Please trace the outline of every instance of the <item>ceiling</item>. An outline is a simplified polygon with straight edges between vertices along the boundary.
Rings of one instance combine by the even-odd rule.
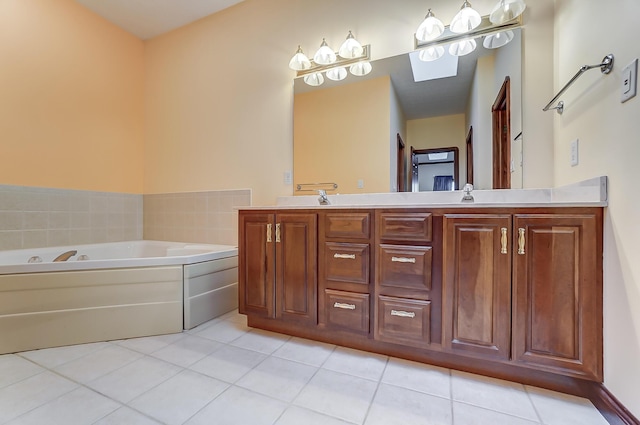
[[[79,3],[101,16],[143,40],[149,39],[185,25],[238,3],[243,0],[75,0]]]

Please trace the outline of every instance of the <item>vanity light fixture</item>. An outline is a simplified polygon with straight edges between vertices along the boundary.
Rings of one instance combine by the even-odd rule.
[[[444,53],[444,46],[448,45],[447,51],[452,55],[459,56],[466,55],[474,51],[477,46],[476,38],[485,37],[482,43],[485,48],[492,49],[502,47],[511,41],[514,37],[512,29],[522,26],[522,14],[526,6],[523,0],[499,0],[490,15],[482,16],[472,8],[470,3],[465,0],[460,11],[456,15],[449,26],[445,26],[443,31],[431,39],[431,35],[437,32],[434,13],[429,9],[425,19],[418,28],[414,37],[415,49],[420,50],[418,56],[421,61],[433,61],[439,59]]]
[[[428,9],[428,12],[423,22],[421,23],[416,31],[416,38],[421,41],[430,41],[435,39],[441,35],[444,31],[445,27],[441,20],[435,17],[431,9]]]
[[[299,45],[297,52],[290,61],[289,66],[291,69],[297,71],[297,77],[302,76],[305,83],[314,86],[318,86],[324,83],[323,71],[328,79],[335,81],[339,81],[344,79],[348,76],[347,67],[352,75],[357,76],[363,76],[369,74],[372,69],[370,62],[370,45],[363,46],[356,40],[350,30],[345,40],[342,44],[338,52],[334,52],[328,45],[324,37],[320,48],[313,57],[313,60],[309,60],[304,54]]]

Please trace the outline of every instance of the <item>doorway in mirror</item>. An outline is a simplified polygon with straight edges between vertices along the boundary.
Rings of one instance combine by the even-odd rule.
[[[448,147],[429,149],[415,149],[411,147],[411,188],[412,192],[426,191],[450,191],[459,189],[459,164],[459,151],[457,147]]]

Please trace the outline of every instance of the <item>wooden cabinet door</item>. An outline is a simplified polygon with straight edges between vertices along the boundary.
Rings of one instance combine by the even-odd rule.
[[[589,379],[602,381],[602,244],[601,213],[597,212],[592,215],[515,215],[514,220],[514,230],[521,243],[514,259],[513,357],[514,362],[546,368],[553,371]]]
[[[511,248],[508,243],[511,233],[511,215],[469,214],[448,214],[444,216],[444,232],[443,249],[444,253],[443,276],[443,343],[444,349],[495,359],[508,359],[510,354],[511,310]]]
[[[239,313],[271,318],[275,317],[275,302],[274,293],[275,271],[275,256],[274,231],[275,221],[274,214],[264,213],[240,212],[239,217]]]
[[[282,213],[276,215],[275,243],[276,247],[276,282],[275,286],[276,302],[276,317],[280,319],[313,325],[317,324],[317,214],[293,213]]]

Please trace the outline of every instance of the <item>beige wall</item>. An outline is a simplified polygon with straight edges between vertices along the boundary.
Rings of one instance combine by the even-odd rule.
[[[449,147],[457,147],[459,151],[459,156],[458,160],[459,164],[459,187],[462,188],[466,179],[466,145],[465,114],[457,114],[445,116],[412,120],[407,120],[407,152],[410,156],[410,151],[409,147],[416,149],[427,149]]]
[[[607,53],[615,54],[614,69],[610,75],[604,76],[596,69],[585,73],[562,97],[565,103],[564,115],[548,112],[554,121],[555,180],[558,185],[606,174],[609,179],[609,206],[606,213],[605,227],[604,286],[604,334],[605,384],[636,416],[640,417],[640,269],[640,246],[640,223],[637,216],[640,211],[640,198],[634,191],[640,155],[638,136],[640,132],[640,98],[636,97],[625,103],[620,103],[621,70],[640,54],[637,42],[640,38],[640,30],[636,18],[640,13],[640,3],[636,0],[611,0],[604,8],[598,0],[565,0],[557,2],[555,33],[555,86],[559,89],[573,76],[582,65],[599,63]],[[579,138],[579,166],[570,166],[570,141]]]
[[[82,7],[73,0],[3,0],[0,4],[0,55],[2,62],[0,89],[0,183],[18,185],[133,193],[142,193],[142,161],[144,137],[143,107],[144,47],[141,41]]]
[[[296,118],[294,129],[296,144],[294,151],[294,188],[301,184],[333,182],[338,184],[337,191],[332,193],[389,192],[390,158],[389,142],[390,126],[390,80],[388,76],[378,78],[357,82],[343,86],[300,93],[295,96],[294,114]],[[363,180],[364,188],[358,188],[358,180]],[[294,194],[309,195],[309,192],[300,192],[296,190]]]

